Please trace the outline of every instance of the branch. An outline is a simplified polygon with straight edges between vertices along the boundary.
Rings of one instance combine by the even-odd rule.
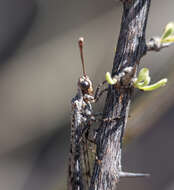
[[[108,190],[115,189],[120,177],[130,175],[130,173],[123,173],[121,165],[121,161],[122,139],[128,116],[129,104],[130,106],[132,88],[128,87],[130,81],[128,78],[127,82],[120,84],[122,86],[117,87],[113,85],[109,86],[109,90],[107,96],[103,116],[103,121],[100,126],[98,132],[96,141],[97,143],[97,147],[96,158],[92,177],[91,179],[90,190]],[[123,13],[120,33],[118,42],[117,47],[117,51],[114,60],[112,72],[112,76],[118,75],[127,67],[133,67],[136,72],[136,70],[141,57],[146,53],[147,47],[145,41],[145,35],[146,23],[151,0],[131,0],[123,2]],[[131,77],[131,78],[135,75],[135,71]]]
[[[159,37],[155,37],[151,38],[147,44],[147,51],[156,51],[157,52],[164,48],[168,47],[173,44],[171,43],[161,43],[161,38]]]
[[[150,51],[159,51],[164,48],[167,47],[168,47],[174,43],[174,22],[170,22],[165,26],[164,31],[161,37],[155,37],[151,38],[149,42],[147,44],[147,50]]]

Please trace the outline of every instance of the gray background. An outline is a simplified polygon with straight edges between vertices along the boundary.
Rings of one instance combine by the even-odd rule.
[[[76,92],[77,79],[82,73],[77,40],[82,35],[85,39],[84,52],[87,72],[95,86],[104,79],[105,72],[111,70],[115,47],[119,32],[122,10],[120,1],[108,0],[78,0],[74,1],[60,0],[0,0],[0,21],[1,25],[0,34],[0,118],[0,188],[4,190],[39,190],[66,189],[66,172],[68,151],[70,116],[70,101]],[[126,144],[123,156],[123,166],[125,170],[141,172],[150,172],[152,175],[150,179],[122,179],[118,189],[165,190],[174,190],[173,141],[173,119],[174,105],[173,96],[174,92],[173,85],[173,58],[174,46],[157,53],[150,53],[142,59],[140,67],[147,67],[151,70],[152,82],[165,77],[170,78],[166,87],[155,92],[149,93],[135,92],[131,109],[131,117],[128,121],[128,126],[125,140]],[[152,1],[147,28],[147,39],[155,35],[161,35],[164,27],[169,21],[174,21],[174,2],[170,0]],[[99,106],[103,106],[101,101]]]

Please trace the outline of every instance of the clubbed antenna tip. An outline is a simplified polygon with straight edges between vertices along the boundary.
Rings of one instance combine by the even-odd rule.
[[[78,41],[79,46],[80,50],[80,54],[81,58],[83,71],[83,74],[86,78],[86,75],[84,63],[83,51],[83,47],[84,39],[83,37],[80,37]]]
[[[79,43],[79,47],[82,47],[83,46],[84,38],[82,37],[80,37],[78,41]]]

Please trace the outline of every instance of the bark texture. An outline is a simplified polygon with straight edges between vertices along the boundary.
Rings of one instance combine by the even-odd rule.
[[[103,114],[103,121],[100,126],[98,132],[96,141],[97,143],[97,148],[96,159],[94,167],[93,174],[91,181],[90,190],[115,190],[119,179],[123,174],[121,166],[121,159],[122,139],[128,116],[128,112],[131,99],[131,95],[132,87],[127,85],[131,81],[127,81],[127,84],[122,82],[121,86],[109,86],[109,90],[107,96]],[[146,53],[147,49],[145,39],[145,33],[147,18],[151,0],[125,0],[123,4],[123,13],[119,38],[117,46],[117,49],[113,64],[112,75],[118,74],[123,71],[127,67],[132,66],[136,69],[138,66],[141,57]]]

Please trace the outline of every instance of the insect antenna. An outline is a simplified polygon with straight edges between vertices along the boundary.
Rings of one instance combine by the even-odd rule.
[[[84,62],[83,50],[83,46],[84,38],[82,37],[80,37],[78,42],[80,51],[81,60],[82,64],[83,74],[86,78],[86,74]]]

